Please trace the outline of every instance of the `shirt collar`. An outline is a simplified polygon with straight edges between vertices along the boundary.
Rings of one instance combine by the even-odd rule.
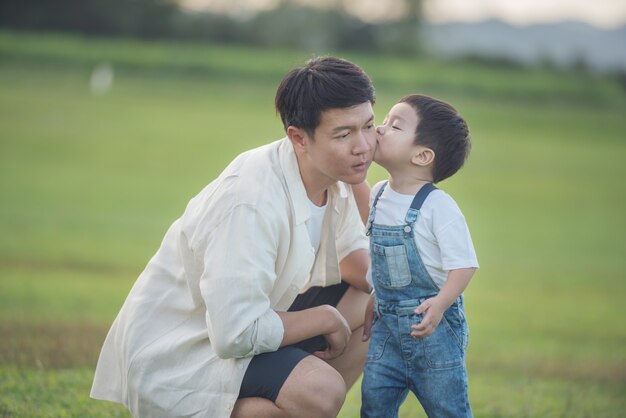
[[[280,145],[279,151],[280,157],[280,162],[288,190],[291,197],[295,213],[295,221],[296,225],[300,224],[307,221],[312,216],[308,204],[309,200],[300,174],[297,158],[292,144],[286,136]],[[347,187],[345,183],[339,181],[329,187],[328,192],[328,201],[334,211],[339,214],[338,198],[347,198],[348,194]]]
[[[294,211],[295,224],[298,225],[307,221],[311,216],[310,210],[307,203],[308,197],[302,180],[300,175],[299,168],[295,152],[292,144],[289,139],[285,137],[279,147],[280,163]]]

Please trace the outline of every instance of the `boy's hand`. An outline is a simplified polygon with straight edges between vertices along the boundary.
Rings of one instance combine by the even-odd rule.
[[[364,321],[363,333],[362,337],[362,341],[365,342],[369,339],[371,335],[371,331],[374,320],[375,315],[374,314],[374,302],[376,296],[372,295],[369,300],[366,306]]]
[[[446,308],[437,297],[433,297],[424,301],[423,303],[416,308],[414,312],[417,314],[421,314],[425,313],[421,322],[417,325],[412,325],[411,336],[415,338],[424,338],[432,334],[439,324]]]

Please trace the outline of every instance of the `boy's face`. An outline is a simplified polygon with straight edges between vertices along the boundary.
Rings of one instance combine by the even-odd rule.
[[[333,183],[337,181],[342,181],[349,184],[357,184],[364,181],[371,163],[376,145],[376,135],[373,110],[370,101],[348,108],[334,108],[322,112],[319,125],[315,130],[313,139],[305,133],[306,161],[300,166],[301,170],[305,169],[321,183]]]
[[[405,165],[410,164],[411,158],[419,148],[414,142],[419,119],[417,113],[413,107],[406,103],[398,103],[391,108],[382,125],[377,127],[377,139],[378,145],[374,157],[374,161],[389,171],[400,168]]]

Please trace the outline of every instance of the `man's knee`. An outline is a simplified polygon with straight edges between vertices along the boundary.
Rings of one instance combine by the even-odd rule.
[[[345,400],[347,390],[343,377],[334,368],[317,358],[310,356],[302,361],[295,373],[292,373],[279,394],[277,405],[290,416],[297,417],[333,418],[337,416]]]
[[[338,414],[345,400],[347,389],[343,378],[340,373],[330,367],[322,378],[316,380],[313,390],[311,394],[312,398],[311,400],[313,405],[317,405],[316,412],[316,416],[323,418],[335,418]]]

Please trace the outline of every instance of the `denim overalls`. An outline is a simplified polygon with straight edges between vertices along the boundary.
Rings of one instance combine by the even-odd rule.
[[[425,300],[438,294],[439,290],[428,273],[420,257],[414,238],[414,225],[420,213],[421,206],[427,197],[436,187],[429,183],[420,189],[407,212],[404,225],[390,226],[374,224],[377,202],[387,184],[386,182],[375,197],[368,221],[368,231],[372,264],[372,277],[376,293],[375,316],[362,384],[362,402],[361,417],[372,418],[397,417],[399,408],[410,390],[415,394],[429,417],[472,417],[467,392],[467,378],[465,364],[465,353],[468,336],[468,329],[465,319],[462,295],[447,309],[437,329],[428,337],[419,340],[411,336],[411,325],[420,323],[422,316],[414,313],[415,308]]]

